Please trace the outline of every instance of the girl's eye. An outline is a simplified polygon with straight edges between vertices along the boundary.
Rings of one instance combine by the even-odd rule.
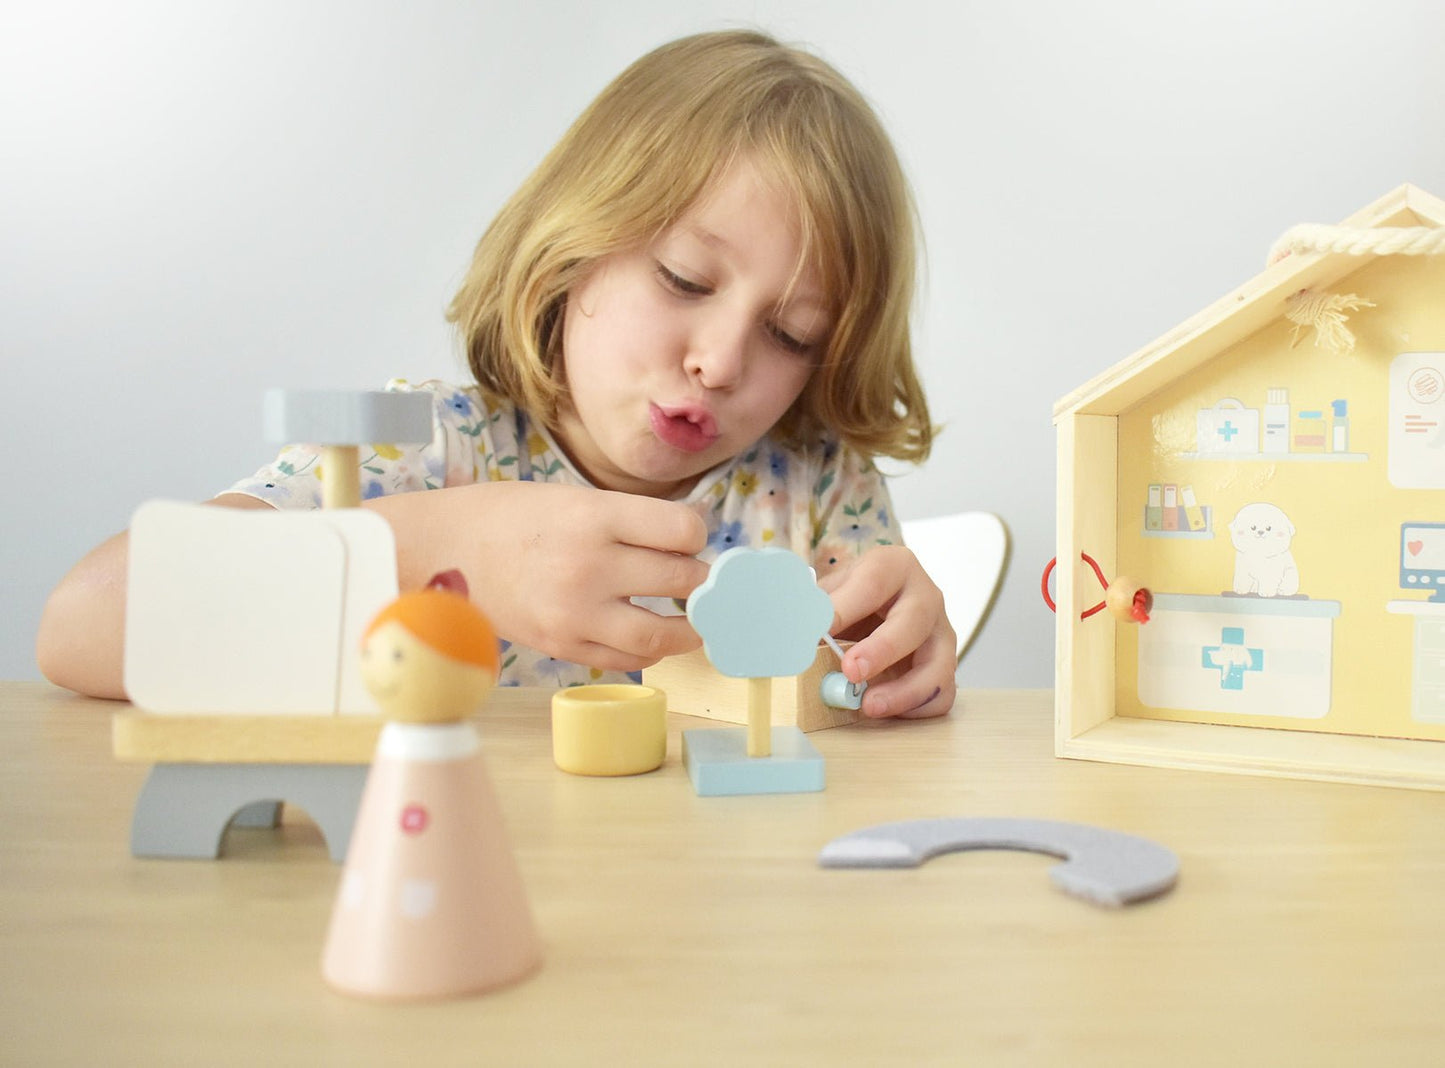
[[[655,261],[655,272],[662,285],[671,292],[686,298],[708,297],[715,292],[711,285],[690,279],[669,268],[660,261]],[[769,338],[782,349],[791,354],[802,356],[812,353],[817,347],[814,342],[799,339],[775,323],[764,323],[764,329]]]
[[[801,340],[791,335],[775,324],[768,324],[766,328],[769,335],[779,347],[790,353],[801,356],[809,354],[815,347],[813,343]]]
[[[681,295],[688,296],[704,296],[710,294],[712,290],[709,286],[688,279],[671,270],[659,261],[656,265],[656,273],[664,285],[671,290]]]

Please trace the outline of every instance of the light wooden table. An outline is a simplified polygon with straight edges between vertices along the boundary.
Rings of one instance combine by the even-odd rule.
[[[317,964],[338,875],[310,822],[294,816],[278,830],[231,831],[222,861],[139,861],[128,856],[128,819],[147,768],[111,760],[110,703],[81,700],[41,684],[0,683],[0,1062],[18,1064],[406,1063],[577,1064],[1437,1064],[1445,1062],[1445,794],[1060,761],[1051,756],[1051,705],[1048,693],[967,692],[950,719],[843,727],[812,736],[828,761],[828,790],[807,796],[697,799],[678,763],[677,718],[665,767],[634,779],[579,779],[552,767],[544,691],[501,692],[482,714],[484,741],[548,956],[541,973],[491,997],[432,1005],[386,1006],[347,1000],[324,987]],[[1155,838],[1181,855],[1182,881],[1168,896],[1114,912],[1062,895],[1047,882],[1050,857],[1004,852],[955,853],[909,871],[820,870],[815,854],[831,838],[880,821],[962,815],[1046,818],[1092,823]]]

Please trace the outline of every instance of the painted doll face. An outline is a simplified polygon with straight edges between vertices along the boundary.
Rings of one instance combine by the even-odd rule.
[[[769,431],[800,395],[821,355],[831,324],[829,308],[815,271],[800,267],[802,247],[793,202],[743,159],[722,176],[712,191],[648,246],[605,257],[569,296],[564,325],[562,366],[566,392],[559,416],[558,440],[585,475],[602,488],[663,497],[681,496],[709,469],[737,455]]]
[[[362,646],[361,673],[364,684],[388,719],[416,723],[437,723],[463,720],[476,710],[493,684],[492,673],[485,668],[450,658],[424,643],[398,622],[393,621],[376,628],[366,639]]]

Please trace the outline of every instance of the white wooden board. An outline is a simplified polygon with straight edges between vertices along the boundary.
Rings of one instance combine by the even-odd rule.
[[[360,510],[274,513],[162,501],[143,504],[131,524],[125,648],[125,685],[132,702],[145,711],[166,713],[331,714],[341,711],[375,714],[376,708],[357,680],[356,656],[362,627],[396,592],[394,544],[389,526],[378,516]]]

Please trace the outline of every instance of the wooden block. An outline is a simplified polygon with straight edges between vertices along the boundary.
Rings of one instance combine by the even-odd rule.
[[[256,826],[274,827],[280,800],[303,809],[320,828],[334,862],[344,861],[370,768],[365,764],[307,763],[163,763],[153,766],[136,804],[131,828],[131,853],[135,857],[209,859],[219,858],[227,827]],[[261,822],[251,822],[252,815],[265,815]]]
[[[223,714],[159,715],[138,711],[114,713],[112,727],[114,756],[120,761],[155,763],[313,763],[370,764],[383,721],[380,716],[248,715]]]
[[[690,653],[667,658],[644,670],[643,682],[666,692],[670,711],[737,724],[747,724],[748,680],[723,675],[715,670],[701,649]],[[833,707],[823,704],[821,693],[822,679],[827,673],[840,670],[839,658],[826,645],[819,644],[813,665],[801,675],[775,679],[772,689],[772,726],[796,726],[805,733],[855,722],[862,716],[859,711]],[[844,650],[852,643],[842,643]]]

